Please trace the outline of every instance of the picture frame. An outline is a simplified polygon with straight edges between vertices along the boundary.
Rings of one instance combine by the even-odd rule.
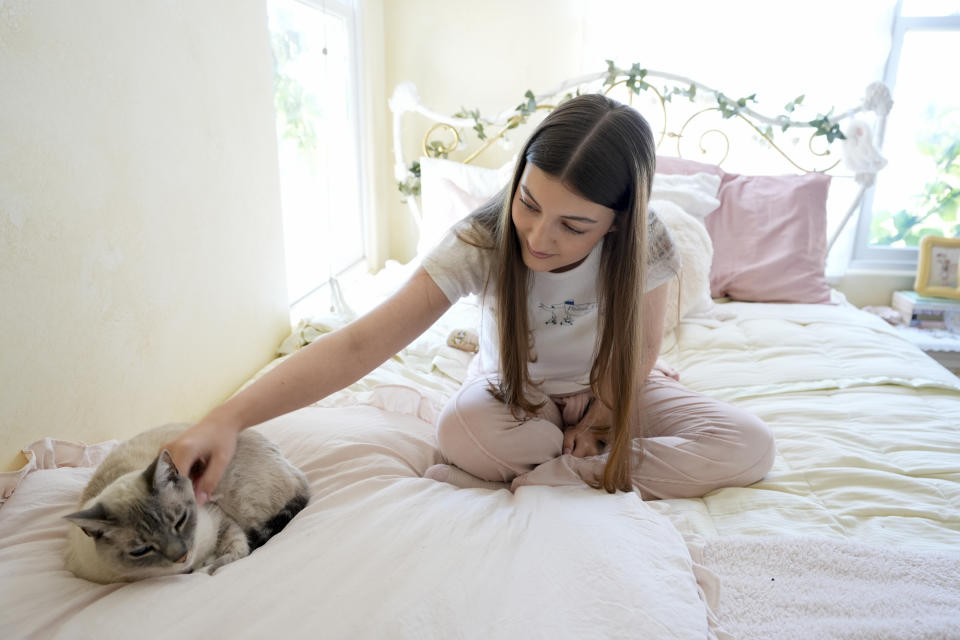
[[[919,248],[917,273],[914,289],[919,294],[925,296],[960,299],[960,238],[947,238],[927,235],[921,238]]]

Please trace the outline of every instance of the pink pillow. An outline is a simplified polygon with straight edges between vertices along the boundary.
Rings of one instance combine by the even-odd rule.
[[[698,173],[707,173],[722,176],[726,174],[719,166],[675,157],[658,155],[656,158],[656,173],[690,175]]]
[[[714,246],[714,258],[711,268],[711,296],[716,297],[728,296],[736,300],[762,302],[830,303],[830,291],[824,275],[827,245],[826,228],[826,201],[831,178],[823,174],[814,173],[805,175],[771,176],[747,176],[725,173],[719,193],[721,206],[707,217],[706,225]]]
[[[706,218],[706,225],[715,251],[710,275],[711,293],[714,298],[727,296],[734,300],[760,302],[830,303],[830,292],[824,273],[826,258],[826,202],[831,176],[816,173],[801,175],[771,176],[750,176],[726,173],[719,167],[677,158],[657,157],[657,172],[686,174],[708,172],[723,176],[719,192],[720,206]]]

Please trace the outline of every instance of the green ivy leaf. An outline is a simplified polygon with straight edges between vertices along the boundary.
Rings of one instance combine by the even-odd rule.
[[[944,171],[951,169],[960,151],[960,140],[953,142],[944,152],[942,156],[938,160],[937,165]]]
[[[788,113],[793,113],[798,105],[800,105],[805,97],[805,95],[800,95],[792,101],[788,103],[784,108]]]
[[[897,231],[904,235],[920,218],[910,214],[906,210],[902,210],[893,215],[893,222]]]
[[[946,222],[955,222],[957,219],[958,204],[960,204],[957,197],[953,197],[940,205],[938,213],[941,219]]]
[[[537,104],[535,96],[531,90],[527,90],[523,96],[528,99],[523,103],[517,106],[515,110],[520,112],[525,118],[536,111]]]
[[[647,70],[640,67],[639,63],[634,63],[631,68],[627,73],[628,76],[626,84],[629,89],[635,94],[639,94],[640,91],[645,90],[651,86],[643,80],[647,74]]]
[[[602,86],[606,86],[615,84],[617,76],[621,73],[613,61],[608,59],[606,60],[608,67],[607,71],[607,75]]]

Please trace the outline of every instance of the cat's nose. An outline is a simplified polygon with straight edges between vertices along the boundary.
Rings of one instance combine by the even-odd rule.
[[[182,542],[172,542],[165,550],[164,555],[169,561],[179,564],[184,562],[188,554],[188,550]]]

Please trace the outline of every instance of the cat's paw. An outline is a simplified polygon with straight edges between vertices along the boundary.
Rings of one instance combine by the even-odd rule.
[[[231,562],[236,558],[222,556],[222,557],[216,559],[212,562],[205,566],[202,570],[209,575],[213,575],[218,569]]]

